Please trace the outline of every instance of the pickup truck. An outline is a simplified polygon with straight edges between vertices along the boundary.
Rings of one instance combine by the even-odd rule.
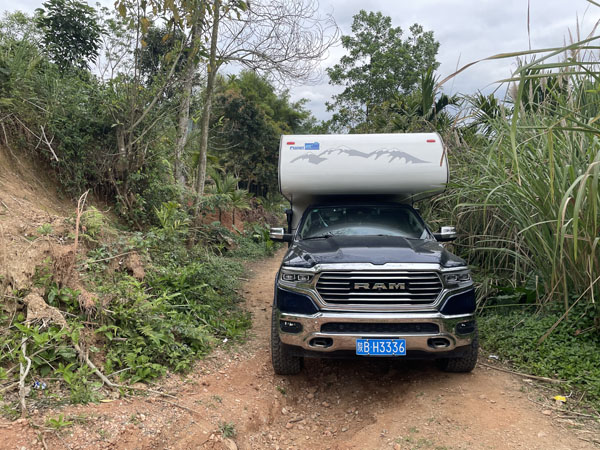
[[[443,244],[457,238],[453,227],[442,227],[441,233],[433,233],[411,203],[443,191],[448,179],[447,160],[442,142],[437,134],[410,134],[282,136],[280,150],[280,188],[293,207],[287,211],[288,228],[271,228],[271,239],[287,242],[289,246],[275,280],[271,335],[272,362],[275,373],[282,375],[297,374],[302,370],[304,357],[383,357],[433,359],[442,370],[453,372],[469,372],[476,366],[478,351],[478,337],[475,316],[476,303],[472,278],[465,261],[449,252]]]

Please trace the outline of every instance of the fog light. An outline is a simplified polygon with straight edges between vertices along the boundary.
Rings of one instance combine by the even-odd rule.
[[[284,320],[280,320],[280,327],[281,331],[289,333],[299,333],[302,331],[302,327],[301,323]]]
[[[475,327],[476,327],[475,321],[467,321],[469,322],[464,322],[460,323],[456,326],[456,330],[457,334],[469,334],[475,331]]]

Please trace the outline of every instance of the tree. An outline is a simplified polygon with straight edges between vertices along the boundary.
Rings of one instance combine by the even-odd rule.
[[[318,3],[314,0],[300,0],[292,2],[285,0],[259,0],[251,2],[248,7],[236,10],[236,15],[225,15],[220,12],[221,0],[214,0],[211,19],[211,30],[205,94],[201,119],[201,138],[196,179],[196,190],[199,197],[203,194],[205,181],[210,119],[217,72],[225,64],[234,63],[280,80],[305,79],[309,78],[329,47],[333,44],[337,35],[337,28],[331,16],[322,19],[318,14]],[[327,35],[331,28],[335,30],[331,35]]]
[[[230,89],[218,97],[216,107],[222,119],[218,141],[213,143],[213,149],[225,169],[239,177],[245,187],[252,192],[263,194],[265,190],[273,189],[277,182],[277,174],[276,165],[279,136],[263,110],[255,103],[247,99],[236,89]]]
[[[43,4],[44,8],[35,10],[38,14],[36,22],[43,32],[43,41],[47,52],[55,63],[63,70],[73,67],[84,69],[88,67],[88,62],[94,63],[99,53],[102,31],[98,23],[96,12],[93,8],[84,3],[74,0],[49,0]]]
[[[373,108],[397,94],[407,94],[417,88],[421,75],[431,67],[435,69],[439,64],[435,59],[440,43],[435,41],[432,30],[425,32],[422,26],[415,24],[410,27],[410,36],[403,40],[403,30],[399,27],[392,27],[391,18],[378,13],[361,11],[353,17],[352,35],[342,36],[342,45],[349,53],[341,58],[340,62],[327,70],[332,85],[346,86],[343,92],[333,97],[333,102],[327,104],[328,111],[335,111],[332,121],[333,128],[352,130],[359,126],[364,131],[368,131],[371,124]]]
[[[136,52],[140,71],[142,75],[146,80],[148,84],[152,82],[155,77],[164,72],[170,69],[169,61],[164,59],[166,55],[171,55],[181,47],[181,42],[185,41],[185,36],[182,31],[177,28],[168,29],[160,26],[151,26],[145,34],[143,38],[144,42],[144,46]],[[187,59],[184,53],[179,59],[175,72],[176,75],[180,74],[187,63]]]
[[[219,163],[227,172],[232,173],[240,179],[241,185],[258,195],[277,190],[277,164],[280,134],[296,134],[308,131],[306,125],[311,121],[312,115],[303,107],[304,101],[291,102],[287,91],[277,93],[273,84],[253,71],[246,70],[237,75],[229,76],[228,80],[219,83],[215,100],[215,114],[212,122],[211,150],[210,154],[217,156]]]
[[[206,176],[208,146],[212,104],[218,72],[223,65],[235,64],[281,80],[309,79],[330,45],[337,39],[337,28],[331,16],[321,17],[318,13],[318,4],[316,0],[259,0],[248,2],[241,0],[117,0],[116,4],[120,14],[142,23],[142,32],[146,32],[150,26],[145,10],[151,11],[152,16],[160,17],[168,26],[175,25],[187,32],[188,40],[188,62],[181,78],[180,101],[174,163],[176,180],[185,182],[181,168],[184,150],[188,140],[193,79],[203,62],[206,75],[200,117],[200,138],[195,180],[195,188],[199,198],[203,194]]]
[[[169,195],[178,189],[171,184],[172,154],[173,109],[178,97],[178,75],[181,71],[181,61],[185,59],[183,44],[175,32],[173,40],[165,40],[165,53],[157,52],[153,36],[146,41],[147,35],[151,35],[151,22],[139,8],[132,18],[123,18],[121,14],[102,8],[100,16],[102,27],[108,31],[103,37],[103,57],[98,65],[98,74],[103,86],[102,92],[103,110],[111,116],[111,123],[105,133],[114,132],[116,149],[108,150],[102,169],[118,199],[119,207],[131,219],[135,220],[138,226],[142,222],[136,219],[152,213],[152,207],[145,203],[142,193],[158,185],[168,198],[156,199],[159,205],[163,200],[176,199]],[[150,47],[151,56],[145,52],[146,47]],[[153,63],[157,70],[147,70]]]
[[[244,189],[239,189],[238,185],[239,181],[234,175],[223,173],[213,167],[208,169],[207,171],[214,184],[208,187],[207,191],[215,197],[213,203],[218,211],[219,222],[222,222],[222,211],[232,209],[232,224],[235,225],[235,213],[236,209],[250,209],[250,195],[248,191]]]

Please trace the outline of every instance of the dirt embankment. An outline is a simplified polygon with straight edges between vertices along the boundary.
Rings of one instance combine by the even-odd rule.
[[[202,362],[186,377],[172,376],[162,380],[153,388],[170,393],[174,397],[147,397],[119,398],[95,405],[71,406],[45,413],[34,414],[28,421],[0,422],[0,448],[11,448],[172,449],[389,449],[576,449],[595,448],[591,442],[597,437],[594,431],[581,428],[554,409],[546,409],[533,402],[542,395],[518,377],[481,367],[470,374],[448,374],[440,372],[431,364],[398,360],[308,361],[301,375],[293,377],[276,377],[271,370],[268,339],[272,281],[280,260],[279,256],[252,266],[252,278],[246,285],[243,292],[254,320],[253,335],[246,344],[232,350],[221,350]],[[43,425],[48,418],[56,418],[61,414],[73,424],[59,432],[45,432]]]

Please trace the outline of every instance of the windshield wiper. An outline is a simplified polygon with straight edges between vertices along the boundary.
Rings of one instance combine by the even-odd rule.
[[[302,240],[306,240],[321,239],[321,238],[326,239],[330,237],[334,236],[334,234],[330,232],[327,233],[322,235],[312,236],[300,239]]]

